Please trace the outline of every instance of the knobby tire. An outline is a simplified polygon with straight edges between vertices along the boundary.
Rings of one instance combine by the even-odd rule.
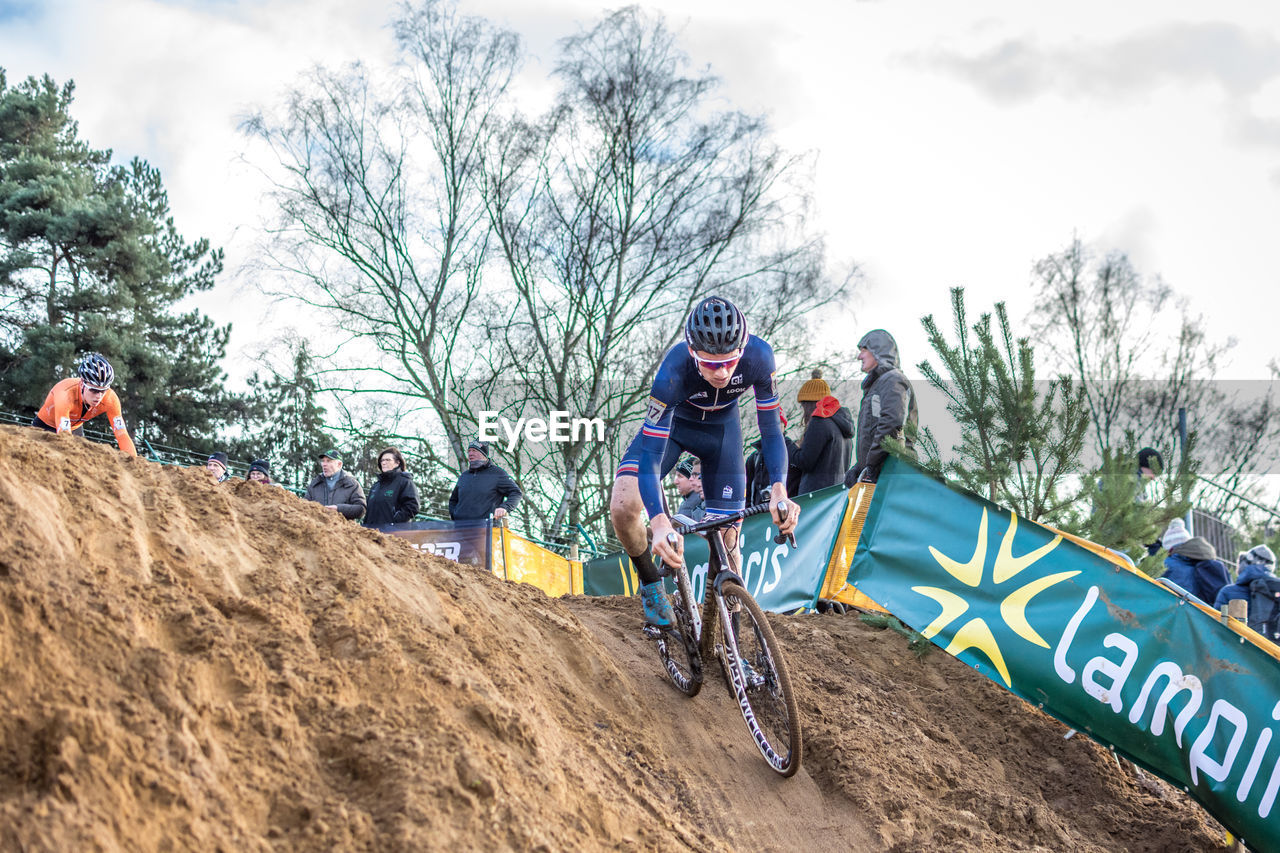
[[[761,754],[775,771],[784,777],[791,777],[799,770],[802,756],[802,736],[799,713],[781,648],[762,610],[742,586],[730,580],[722,585],[721,592],[726,611],[732,610],[735,601],[741,603],[741,610],[732,617],[726,612],[720,615],[725,637],[721,646],[722,666],[733,673],[728,679],[744,719]],[[733,659],[734,652],[730,647],[729,634],[734,634],[734,645],[764,683],[749,687],[742,682],[742,671]]]
[[[676,631],[668,631],[658,642],[658,650],[669,679],[676,688],[689,697],[695,696],[700,692],[703,682],[703,666],[697,643],[693,610],[696,604],[692,599],[692,589],[684,570],[673,572],[676,588],[671,596],[672,607],[676,617]]]

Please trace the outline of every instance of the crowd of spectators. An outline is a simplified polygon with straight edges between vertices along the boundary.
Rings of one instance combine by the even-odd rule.
[[[851,452],[855,434],[852,414],[833,395],[818,369],[797,394],[804,420],[800,442],[785,437],[790,460],[786,488],[793,495],[827,487],[852,478],[872,481],[885,455],[878,442],[887,435],[902,436],[907,420],[915,420],[915,401],[908,382],[896,368],[897,346],[887,332],[875,329],[859,343],[863,369],[869,374],[863,383],[864,395],[859,413],[858,454],[855,461]],[[392,446],[379,452],[377,477],[369,484],[368,494],[345,468],[341,451],[331,447],[317,456],[320,470],[308,484],[303,497],[368,526],[378,527],[411,521],[420,508],[417,490],[400,451]],[[468,467],[461,472],[447,504],[451,520],[505,519],[521,501],[522,492],[510,474],[492,462],[488,443],[476,439],[467,446]],[[89,402],[115,401],[108,388],[113,377],[110,365],[97,353],[89,353],[82,360],[77,377],[66,381],[67,395],[95,395]],[[678,513],[701,519],[704,509],[698,459],[689,458],[680,463],[674,475],[680,502]],[[768,497],[769,486],[758,443],[746,461],[749,498],[754,502]],[[81,419],[71,424],[69,417],[38,414],[32,423],[50,429],[71,431],[99,412],[85,403]],[[207,457],[204,468],[215,482],[226,482],[232,474],[227,453],[218,450]],[[250,464],[245,479],[262,484],[272,484],[270,463],[258,458]],[[112,427],[123,432],[123,421],[113,408],[107,414],[117,414]]]

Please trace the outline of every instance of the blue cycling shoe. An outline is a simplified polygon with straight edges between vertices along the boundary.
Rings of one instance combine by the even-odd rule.
[[[645,622],[658,628],[665,629],[671,628],[674,623],[674,613],[668,596],[660,580],[649,584],[642,585],[640,589],[642,597],[643,613]]]

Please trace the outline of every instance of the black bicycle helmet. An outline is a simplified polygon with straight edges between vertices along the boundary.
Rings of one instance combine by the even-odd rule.
[[[78,368],[78,374],[81,380],[90,387],[104,390],[109,388],[114,378],[114,371],[111,365],[100,353],[88,353],[83,356]]]
[[[734,304],[721,297],[713,296],[703,299],[691,312],[686,323],[685,340],[694,351],[715,354],[728,354],[745,347],[748,339],[747,319]]]

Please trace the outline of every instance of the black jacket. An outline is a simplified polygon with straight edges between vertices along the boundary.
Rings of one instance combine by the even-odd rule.
[[[344,517],[354,520],[360,518],[366,507],[366,501],[363,491],[356,480],[344,471],[342,471],[332,491],[328,489],[326,480],[323,474],[318,475],[309,485],[305,495],[306,499],[328,506],[335,506]]]
[[[854,425],[851,413],[844,407],[840,407],[834,397],[828,397],[821,400],[806,428],[798,452],[791,457],[791,462],[801,473],[798,488],[800,494],[814,491],[841,483],[848,467],[846,449],[854,434]],[[832,401],[830,405],[823,405],[828,400]]]
[[[484,466],[474,470],[469,468],[461,473],[450,498],[449,505],[450,516],[454,520],[473,520],[487,518],[497,508],[502,507],[509,513],[513,512],[521,497],[522,492],[506,470],[487,462]]]
[[[747,505],[769,500],[772,483],[762,453],[762,440],[758,439],[750,445],[754,448],[745,461],[747,481]],[[792,462],[799,451],[797,444],[790,438],[783,435],[788,453],[788,465],[785,485],[789,496],[797,496],[801,474]]]
[[[869,469],[871,482],[875,480],[889,453],[881,447],[881,439],[890,436],[903,440],[909,450],[913,448],[913,442],[905,436],[905,425],[918,423],[916,398],[910,382],[897,366],[899,357],[896,343],[890,334],[882,330],[876,330],[863,337],[867,347],[877,359],[877,365],[862,381],[863,396],[858,414],[855,461],[846,476],[845,483],[851,486],[858,480],[864,469]]]
[[[367,509],[363,524],[372,527],[411,521],[417,515],[419,503],[416,487],[408,473],[397,468],[389,472],[381,472],[376,480],[370,484],[367,494]]]

